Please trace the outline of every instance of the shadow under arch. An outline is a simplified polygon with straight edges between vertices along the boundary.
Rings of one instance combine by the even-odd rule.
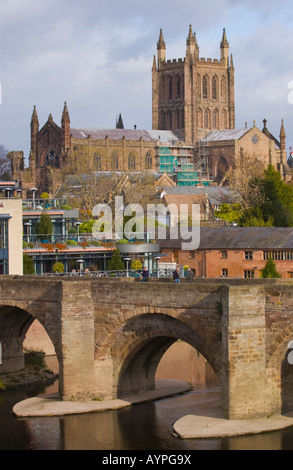
[[[275,340],[274,344],[271,348],[269,358],[267,362],[267,369],[272,372],[269,374],[274,376],[276,381],[276,387],[279,392],[279,413],[284,414],[293,411],[293,367],[292,354],[289,358],[290,353],[293,349],[293,325],[290,325],[280,333]]]
[[[200,336],[188,325],[172,317],[161,314],[146,314],[139,317],[132,317],[126,324],[118,336],[112,349],[114,380],[114,394],[119,398],[155,389],[155,376],[158,365],[166,351],[175,342],[179,339],[189,344],[197,350],[209,363],[218,377],[220,378],[220,361],[215,360],[213,353],[207,348],[206,344]]]
[[[11,372],[23,369],[24,367],[24,358],[23,343],[26,335],[30,327],[36,318],[27,310],[15,305],[2,305],[0,308],[0,340],[2,352],[2,356],[0,366],[0,372]],[[57,358],[59,362],[59,353],[56,341],[56,339],[49,334],[45,325],[37,318],[49,337],[55,349]]]

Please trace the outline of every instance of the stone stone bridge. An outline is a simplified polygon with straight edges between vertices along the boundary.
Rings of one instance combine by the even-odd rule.
[[[36,319],[42,324],[54,345],[59,363],[60,398],[67,400],[80,400],[96,398],[111,399],[153,389],[155,385],[155,372],[161,358],[173,342],[180,339],[190,344],[202,354],[213,368],[221,382],[222,405],[225,416],[230,419],[253,418],[283,413],[293,409],[293,367],[290,363],[288,344],[293,338],[293,280],[218,280],[198,279],[192,284],[175,284],[169,280],[156,279],[146,283],[136,282],[132,279],[18,277],[0,276],[0,338],[1,348],[0,373],[22,369],[24,365],[23,354],[23,340],[32,322]]]

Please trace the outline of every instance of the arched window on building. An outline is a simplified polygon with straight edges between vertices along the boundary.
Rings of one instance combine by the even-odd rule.
[[[181,79],[179,75],[177,77],[177,84],[176,82],[177,88],[177,97],[180,98],[181,96]]]
[[[134,170],[135,168],[135,155],[131,152],[128,157],[128,169],[130,170]]]
[[[147,170],[151,170],[152,168],[152,157],[150,152],[147,152],[145,159],[145,169]]]
[[[228,127],[227,111],[224,109],[223,108],[221,115],[222,113],[222,127],[225,129],[229,128]]]
[[[101,159],[101,155],[99,153],[95,153],[94,156],[94,166],[96,170],[101,170],[102,164]]]
[[[218,161],[217,166],[216,177],[216,181],[219,183],[221,183],[227,172],[229,168],[229,166],[225,158],[221,156]]]
[[[213,113],[213,128],[215,129],[219,129],[219,113],[217,109],[215,109]]]
[[[160,112],[160,116],[159,129],[165,130],[166,123],[165,122],[165,113],[166,112],[162,111]]]
[[[197,74],[197,96],[200,100],[201,96],[201,78],[200,74]]]
[[[221,97],[222,99],[226,99],[226,78],[224,75],[221,80]]]
[[[204,128],[206,129],[210,129],[211,125],[210,124],[210,110],[208,109],[206,109],[204,117]]]
[[[208,98],[208,77],[205,75],[203,78],[203,98],[206,99]]]
[[[171,76],[170,75],[168,83],[169,91],[169,99],[172,99],[173,97],[173,77]]]
[[[116,151],[115,150],[112,154],[111,159],[111,170],[118,170],[118,156]]]
[[[198,111],[198,126],[199,128],[203,128],[203,113],[201,108],[199,108]]]
[[[53,148],[47,154],[45,158],[45,162],[46,166],[49,166],[53,168],[60,168],[60,162],[59,157]]]
[[[176,112],[176,128],[179,129],[180,129],[181,121],[181,111],[178,109]]]
[[[218,79],[216,75],[215,75],[212,80],[212,98],[213,100],[217,100],[218,98]]]

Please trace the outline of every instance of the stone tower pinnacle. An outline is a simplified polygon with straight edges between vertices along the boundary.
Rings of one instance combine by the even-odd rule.
[[[191,64],[192,63],[196,62],[195,61],[199,59],[199,48],[197,42],[195,33],[192,32],[192,26],[190,23],[188,37],[186,43],[186,55]]]
[[[229,56],[229,43],[227,39],[225,27],[223,30],[223,34],[221,44],[220,42],[221,55],[221,59],[225,59],[226,63],[227,67],[228,66]]]
[[[157,49],[158,67],[159,67],[162,62],[165,62],[166,58],[166,46],[163,35],[162,29],[160,29],[160,33],[159,38],[157,45]]]

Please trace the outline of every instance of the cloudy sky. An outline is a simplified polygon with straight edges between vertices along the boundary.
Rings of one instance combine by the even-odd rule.
[[[121,113],[125,128],[151,129],[151,70],[160,28],[162,28],[167,49],[167,59],[185,57],[187,37],[190,23],[196,33],[201,57],[219,59],[222,31],[225,26],[234,60],[235,70],[236,128],[242,128],[247,120],[249,128],[256,121],[257,126],[262,129],[262,119],[267,118],[269,130],[278,138],[282,118],[285,124],[288,150],[293,143],[293,5],[291,0],[204,0],[146,0],[0,0],[0,80],[2,91],[2,102],[0,106],[0,143],[10,150],[23,150],[28,158],[30,143],[30,122],[33,106],[37,105],[40,127],[44,125],[50,113],[59,126],[65,100],[68,104],[72,127],[115,128],[116,117]]]

